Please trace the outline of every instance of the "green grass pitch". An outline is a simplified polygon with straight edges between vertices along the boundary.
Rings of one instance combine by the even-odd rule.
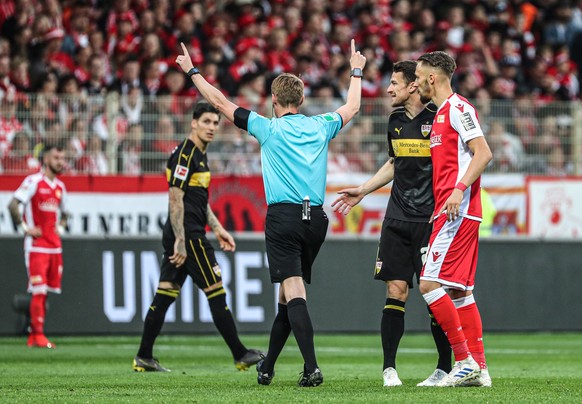
[[[137,373],[132,371],[131,362],[139,342],[139,337],[55,337],[56,350],[28,349],[25,338],[0,338],[0,402],[11,403],[23,402],[32,403],[109,403],[116,402],[139,403],[289,403],[293,402],[332,403],[432,403],[438,402],[473,403],[545,403],[552,402],[569,403],[582,402],[582,334],[560,333],[530,334],[486,334],[485,342],[493,384],[493,388],[421,388],[414,386],[433,371],[437,359],[431,337],[426,334],[406,334],[402,340],[397,360],[398,371],[404,386],[393,388],[382,388],[382,354],[379,335],[315,335],[319,364],[324,375],[324,384],[315,388],[298,388],[296,384],[303,363],[292,335],[277,364],[275,378],[271,386],[258,386],[254,367],[246,372],[236,371],[226,347],[219,336],[159,336],[154,353],[163,365],[172,369],[171,373]],[[245,335],[241,338],[250,347],[265,349],[269,338],[265,335]]]

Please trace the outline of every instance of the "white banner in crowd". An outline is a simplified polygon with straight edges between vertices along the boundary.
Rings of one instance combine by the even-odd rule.
[[[528,189],[529,235],[547,238],[582,238],[582,179],[566,178],[551,178],[535,177],[528,179]]]

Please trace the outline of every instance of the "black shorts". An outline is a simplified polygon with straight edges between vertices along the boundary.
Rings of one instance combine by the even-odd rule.
[[[279,283],[290,277],[301,275],[307,284],[311,282],[312,265],[325,239],[329,222],[326,214],[321,206],[311,206],[311,219],[310,223],[304,223],[301,218],[302,205],[282,203],[268,206],[265,228],[266,249],[269,265],[271,283]]]
[[[384,218],[376,262],[374,278],[383,281],[399,280],[406,281],[410,287],[413,287],[413,276],[416,274],[417,283],[428,250],[428,246],[432,229],[432,223],[407,222],[388,218]]]
[[[199,288],[203,290],[221,281],[221,272],[215,257],[214,249],[204,234],[194,234],[186,235],[186,242],[187,258],[185,262],[181,267],[177,268],[169,261],[169,257],[174,254],[174,237],[164,234],[163,242],[164,252],[161,267],[160,282],[164,281],[176,283],[182,287],[187,276],[191,277],[193,281]]]

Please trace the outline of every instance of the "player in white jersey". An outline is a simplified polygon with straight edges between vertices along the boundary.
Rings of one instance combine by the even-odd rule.
[[[480,177],[492,158],[492,154],[481,129],[475,109],[466,99],[452,92],[451,79],[456,67],[454,59],[445,52],[437,51],[422,55],[418,60],[416,71],[418,90],[423,101],[432,100],[439,108],[435,116],[430,137],[430,147],[433,166],[433,191],[435,199],[434,225],[426,261],[420,277],[420,291],[448,338],[454,353],[456,363],[451,372],[439,382],[437,386],[491,386],[491,381],[487,369],[483,345],[481,318],[473,294],[478,251],[478,231],[481,218]]]

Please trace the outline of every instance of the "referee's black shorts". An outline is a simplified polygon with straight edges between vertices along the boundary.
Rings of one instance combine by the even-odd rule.
[[[406,281],[410,287],[413,287],[413,278],[416,273],[417,283],[428,251],[428,246],[432,229],[432,223],[416,222],[409,222],[389,218],[385,218],[383,222],[376,263],[374,277],[375,279],[384,281],[399,280]]]
[[[187,258],[185,262],[181,267],[177,268],[169,261],[169,257],[174,254],[174,244],[175,240],[173,236],[164,233],[163,242],[164,252],[161,267],[160,282],[164,281],[176,283],[182,287],[187,276],[191,277],[193,281],[199,288],[203,290],[221,281],[221,271],[215,257],[215,251],[209,241],[204,234],[186,234],[186,242]]]
[[[307,284],[311,282],[312,265],[325,239],[329,222],[326,214],[321,206],[311,206],[311,219],[309,223],[304,223],[301,218],[302,204],[279,203],[268,206],[265,228],[266,249],[269,265],[271,283],[279,283],[290,277],[301,275]]]

